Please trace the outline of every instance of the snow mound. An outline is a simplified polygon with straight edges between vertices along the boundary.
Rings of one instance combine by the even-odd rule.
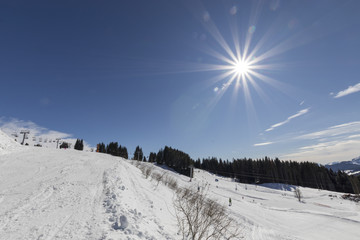
[[[0,129],[0,155],[9,153],[14,151],[20,148],[21,146],[20,144],[16,142],[12,139],[6,134],[2,131]]]

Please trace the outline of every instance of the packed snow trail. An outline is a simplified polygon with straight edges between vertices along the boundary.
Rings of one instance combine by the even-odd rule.
[[[129,163],[130,161],[104,154],[83,152],[74,150],[52,150],[48,149],[28,147],[24,150],[0,156],[0,239],[44,239],[48,240],[53,239],[176,239],[177,231],[176,219],[173,214],[172,199],[174,193],[165,186],[160,186],[156,189],[154,183],[143,177],[139,169]]]
[[[101,204],[103,187],[103,171],[115,164],[111,158],[101,157],[93,153],[82,153],[70,150],[54,150],[31,148],[29,150],[1,156],[0,191],[1,200],[0,219],[0,233],[1,239],[51,239],[55,238],[62,239],[100,239],[103,232],[99,225],[102,221],[101,213],[103,209]]]

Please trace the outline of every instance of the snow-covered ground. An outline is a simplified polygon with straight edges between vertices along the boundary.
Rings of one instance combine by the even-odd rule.
[[[19,144],[12,139],[6,134],[2,131],[0,129],[0,155],[1,155],[13,152],[17,150],[21,149],[21,148],[20,144]]]
[[[78,151],[20,146],[3,137],[0,130],[0,151],[4,152],[0,157],[0,239],[155,239],[180,239],[173,203],[175,196],[174,191],[150,178],[146,179],[132,161],[104,154]],[[208,196],[227,206],[229,213],[238,223],[243,239],[360,239],[360,205],[340,198],[341,194],[332,192],[306,188],[301,188],[305,202],[298,202],[294,197],[291,186],[285,186],[277,184],[269,184],[262,186],[239,184],[227,179],[196,169],[194,178],[191,183],[187,177],[156,167],[156,171],[164,172],[176,179],[180,186],[198,188],[207,192]],[[232,197],[232,206],[228,206],[228,198]]]
[[[5,127],[0,127],[0,135],[8,135],[7,141],[11,140],[20,144],[24,140],[24,145],[28,145],[32,146],[39,145],[45,148],[53,148],[51,149],[57,148],[64,142],[69,143],[69,148],[73,149],[77,139],[68,137],[63,138],[60,136],[65,134],[54,131],[49,131],[44,135],[33,129],[19,128],[16,126],[10,126],[6,125]],[[84,151],[93,151],[97,148],[92,147],[84,141]],[[29,132],[24,139],[24,135],[20,133],[23,130],[28,130]],[[1,144],[1,140],[0,143]]]

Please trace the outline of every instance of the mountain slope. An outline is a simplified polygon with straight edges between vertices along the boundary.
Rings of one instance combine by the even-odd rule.
[[[336,162],[325,165],[328,169],[332,169],[334,171],[344,171],[349,174],[357,174],[360,170],[360,157],[356,158],[355,158],[350,161]]]
[[[38,148],[28,146],[22,151],[16,151],[0,156],[0,239],[116,239],[180,239],[173,201],[175,194],[173,190],[151,178],[145,178],[136,166],[137,162],[104,154],[70,150]],[[196,169],[193,181],[189,182],[189,178],[155,166],[156,171],[176,179],[179,187],[188,187],[206,192],[208,197],[226,206],[229,215],[237,222],[243,239],[358,239],[358,230],[360,226],[359,205],[341,198],[340,193],[305,188],[301,188],[305,202],[298,202],[290,190],[294,187],[275,184],[260,186],[235,183],[232,179],[224,178]],[[228,206],[228,199],[232,198],[232,207]]]
[[[1,158],[0,163],[2,171],[0,178],[0,200],[1,204],[0,217],[0,239],[24,239],[25,235],[29,239],[51,239],[55,237],[59,239],[110,239],[114,236],[123,240],[125,235],[145,236],[149,239],[160,239],[169,234],[163,231],[164,227],[156,213],[160,208],[164,208],[164,203],[160,197],[163,193],[155,194],[149,194],[142,188],[150,185],[148,180],[142,179],[140,171],[135,167],[123,160],[103,154],[81,152],[73,150],[53,150],[41,148],[33,148],[29,147],[27,151],[18,152]],[[127,217],[130,224],[125,231],[114,231],[113,225],[116,219],[109,219],[113,216],[119,218],[123,216]],[[165,224],[173,223],[172,229],[177,228],[174,219]],[[143,208],[148,209],[142,216]],[[109,205],[109,199],[115,200]],[[171,196],[169,200],[171,205]]]

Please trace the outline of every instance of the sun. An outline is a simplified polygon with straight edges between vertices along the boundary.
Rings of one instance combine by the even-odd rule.
[[[235,62],[234,63],[232,67],[233,67],[233,72],[238,76],[243,76],[249,73],[250,68],[251,68],[249,63],[245,60],[240,59]]]

